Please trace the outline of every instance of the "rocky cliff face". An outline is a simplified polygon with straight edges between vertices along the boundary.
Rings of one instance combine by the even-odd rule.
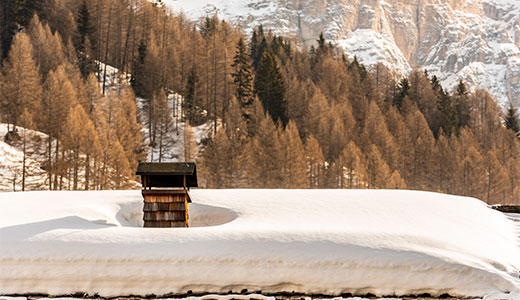
[[[405,74],[415,67],[421,67],[438,76],[445,88],[451,88],[462,78],[473,88],[477,87],[487,89],[501,104],[506,105],[510,101],[520,106],[520,0],[306,0],[165,0],[167,4],[175,10],[182,10],[192,19],[216,13],[221,17],[241,26],[247,31],[260,24],[278,34],[289,36],[308,46],[314,44],[321,31],[326,38],[344,50],[351,57],[355,56],[368,66],[381,62],[400,73]]]

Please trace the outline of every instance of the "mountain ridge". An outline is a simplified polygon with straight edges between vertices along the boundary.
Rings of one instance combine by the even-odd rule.
[[[520,2],[509,0],[473,0],[469,1],[455,0],[444,1],[432,0],[421,1],[389,0],[316,0],[309,1],[265,0],[230,1],[216,0],[188,1],[184,0],[165,0],[165,4],[176,12],[182,11],[192,20],[216,14],[220,17],[242,27],[249,34],[253,28],[261,24],[276,34],[287,36],[308,47],[314,45],[320,33],[352,58],[356,56],[360,62],[370,67],[380,62],[403,76],[414,68],[419,67],[438,77],[444,88],[452,89],[462,78],[471,89],[480,88],[488,90],[502,106],[507,106],[509,102],[520,106]]]

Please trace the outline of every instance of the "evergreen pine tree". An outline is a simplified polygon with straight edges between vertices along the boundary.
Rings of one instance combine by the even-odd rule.
[[[397,93],[394,97],[393,101],[393,105],[395,106],[401,111],[403,107],[403,102],[406,96],[410,95],[409,94],[410,87],[408,79],[405,76],[400,82],[397,88]]]
[[[355,77],[359,78],[359,81],[362,82],[366,80],[368,76],[368,72],[365,67],[365,66],[359,63],[356,56],[354,56],[352,63],[348,64],[347,68],[351,74],[356,74],[357,76]],[[367,92],[369,91],[364,91]]]
[[[248,59],[246,46],[242,38],[240,38],[237,44],[237,47],[233,61],[232,67],[234,68],[234,72],[231,74],[233,78],[236,88],[236,93],[237,99],[241,107],[243,117],[247,120],[249,119],[251,114],[250,109],[251,104],[254,98],[253,91],[252,82],[253,84],[251,69]]]
[[[468,99],[468,94],[466,86],[462,80],[460,80],[456,88],[455,93],[454,102],[454,106],[456,118],[457,132],[455,132],[459,135],[460,129],[470,124],[470,105]]]
[[[253,60],[256,56],[256,54],[259,42],[258,39],[257,32],[256,28],[253,28],[253,32],[251,36],[251,39],[249,45],[249,57]]]
[[[431,82],[432,87],[434,90],[439,91],[443,88],[442,87],[436,75],[433,75],[431,78],[430,82]]]
[[[77,61],[78,67],[83,77],[86,78],[92,73],[95,73],[97,68],[96,64],[93,58],[93,55],[91,45],[92,45],[89,39],[87,39],[85,43],[84,50],[83,52],[78,53],[78,56]]]
[[[439,113],[439,127],[438,129],[442,128],[443,132],[449,137],[454,131],[454,127],[456,126],[456,119],[450,95],[443,91],[441,86],[438,91],[437,106]],[[438,131],[436,136],[439,136]]]
[[[192,68],[190,73],[188,75],[184,93],[184,100],[183,107],[185,118],[193,125],[199,125],[204,122],[203,118],[203,114],[202,110],[200,106],[202,100],[199,94],[199,78],[195,68]]]
[[[456,94],[459,96],[466,96],[468,93],[467,88],[463,80],[461,79],[460,79],[458,84],[456,88]]]
[[[85,44],[88,38],[92,44],[96,44],[94,43],[93,38],[94,29],[91,23],[91,18],[89,10],[87,4],[86,0],[83,0],[79,7],[76,20],[78,35],[78,39],[76,49],[80,52],[85,51]]]
[[[217,24],[218,20],[216,18],[216,14],[212,17],[206,16],[204,20],[204,24],[201,26],[200,33],[203,38],[207,40],[210,37],[216,32],[217,28]]]
[[[332,47],[331,43],[327,44],[323,35],[323,32],[321,32],[317,41],[317,48],[312,48],[311,51],[311,65],[313,66],[320,62],[325,57],[331,54]]]
[[[144,85],[145,83],[145,61],[147,54],[147,45],[142,38],[139,43],[138,49],[138,53],[133,69],[132,76],[130,81],[136,95],[140,97],[144,97],[147,96],[146,89]]]
[[[317,40],[318,44],[318,51],[326,51],[326,50],[327,44],[326,46],[325,40],[323,34],[323,32],[320,32],[319,39]]]
[[[263,27],[261,24],[258,28],[258,31],[254,31],[254,33],[253,34],[257,33],[257,35],[253,35],[250,45],[250,53],[252,60],[252,64],[255,69],[256,70],[260,62],[263,57],[265,51],[267,50],[268,46],[267,40],[264,34]]]
[[[258,96],[261,101],[265,111],[272,117],[275,122],[281,121],[284,127],[288,120],[287,113],[287,105],[285,97],[285,91],[284,82],[272,51],[267,50],[259,64],[258,67],[255,80],[255,90]]]
[[[508,107],[504,121],[504,123],[505,127],[513,132],[518,137],[519,137],[520,131],[520,127],[517,114],[517,110],[514,108],[512,104],[510,104],[509,109]]]
[[[96,65],[95,65],[92,53],[93,52],[92,45],[96,45],[95,41],[93,40],[94,36],[94,29],[91,23],[92,23],[90,13],[87,4],[86,0],[83,0],[78,10],[76,21],[77,27],[77,31],[76,46],[79,68],[83,77],[87,77],[91,73],[96,71]]]

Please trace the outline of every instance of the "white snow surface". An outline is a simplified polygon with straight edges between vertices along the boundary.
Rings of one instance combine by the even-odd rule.
[[[147,161],[152,162],[165,162],[186,161],[184,153],[185,149],[184,140],[186,126],[185,125],[182,107],[184,99],[181,95],[172,91],[167,91],[167,99],[169,108],[172,118],[172,128],[166,133],[165,144],[169,143],[169,145],[164,146],[162,150],[162,158],[160,159],[160,149],[157,141],[155,147],[150,146],[150,139],[148,130],[145,123],[142,130],[148,150]],[[194,156],[196,161],[204,147],[203,140],[208,138],[213,129],[213,122],[210,120],[200,125],[191,127],[193,135],[198,147]],[[138,97],[137,102],[141,120],[145,120],[149,118],[144,108],[146,101],[145,99]],[[219,119],[218,124],[221,124]]]
[[[4,138],[7,132],[7,124],[0,122],[0,191],[5,191],[22,190],[22,184],[23,150],[23,146],[21,141],[17,142],[15,146],[5,142]],[[43,163],[45,158],[45,148],[47,136],[43,133],[31,130],[27,130],[27,135],[26,172],[26,190],[42,189],[46,187],[45,183],[46,175],[41,168],[41,163]],[[23,127],[17,127],[19,134],[23,135]]]
[[[416,191],[371,190],[211,190],[191,190],[192,203],[189,208],[190,228],[142,228],[142,199],[140,191],[105,191],[0,193],[0,293],[5,295],[39,293],[54,295],[68,295],[79,292],[103,296],[184,294],[190,290],[196,293],[216,293],[239,292],[244,289],[265,294],[294,291],[309,294],[339,295],[346,292],[361,295],[372,293],[378,296],[394,296],[427,293],[438,296],[444,293],[462,297],[486,297],[490,299],[520,299],[520,224],[476,199],[472,198]]]

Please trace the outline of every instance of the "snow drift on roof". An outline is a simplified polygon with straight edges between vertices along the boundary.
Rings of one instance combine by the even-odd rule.
[[[476,199],[423,192],[378,190],[194,190],[190,193],[194,203],[190,204],[190,228],[142,228],[142,199],[139,191],[1,193],[0,199],[0,291],[5,294],[40,293],[63,295],[79,292],[109,296],[184,293],[216,293],[239,292],[244,289],[265,293],[288,292],[335,295],[344,293],[386,295],[399,295],[429,293],[436,296],[446,293],[453,295],[479,297],[499,293],[520,292],[520,256],[518,223],[499,212],[492,210]]]

